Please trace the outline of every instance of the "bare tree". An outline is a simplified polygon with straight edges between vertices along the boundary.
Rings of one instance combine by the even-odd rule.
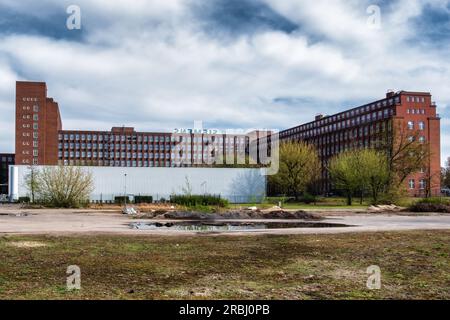
[[[189,196],[193,195],[192,194],[192,191],[193,189],[189,179],[187,175],[185,177],[185,185],[181,187],[181,189],[184,195]]]
[[[425,169],[423,179],[424,177],[425,183],[424,189],[425,195],[428,198],[435,196],[437,196],[432,194],[432,190],[440,185],[439,184],[441,178],[440,176],[441,172],[431,172],[430,168],[429,167]]]
[[[79,207],[88,202],[90,194],[93,189],[93,181],[92,174],[79,167],[71,166],[60,166],[56,167],[47,167],[42,170],[38,178],[38,194],[39,200],[48,205],[56,207]]]
[[[30,194],[30,197],[31,203],[34,203],[36,198],[36,194],[38,193],[39,185],[39,177],[40,173],[38,168],[34,165],[30,165],[29,167],[28,165],[28,172],[25,177],[24,183]]]
[[[383,148],[388,151],[388,159],[390,171],[389,181],[390,181],[390,189],[398,189],[402,187],[409,176],[414,173],[429,166],[430,148],[428,142],[421,141],[420,136],[420,131],[410,129],[399,123],[394,122],[392,127],[394,140],[386,142],[389,144]]]

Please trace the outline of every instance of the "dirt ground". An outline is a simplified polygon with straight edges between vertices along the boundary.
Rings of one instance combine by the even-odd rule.
[[[85,209],[23,209],[18,206],[10,205],[2,205],[0,209],[0,234],[110,234],[133,235],[151,234],[160,235],[191,235],[196,232],[164,230],[135,230],[130,227],[130,223],[139,221],[121,213],[116,209],[105,210]],[[313,228],[254,230],[249,231],[229,232],[224,233],[229,235],[258,234],[330,234],[358,232],[398,231],[413,230],[450,230],[450,214],[432,214],[422,215],[402,213],[388,214],[361,213],[349,210],[346,211],[330,211],[314,212],[325,218],[324,223],[336,223],[350,225],[352,227],[340,228]]]

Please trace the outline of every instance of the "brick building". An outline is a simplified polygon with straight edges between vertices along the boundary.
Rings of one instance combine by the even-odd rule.
[[[270,155],[270,146],[264,147],[266,143],[261,142],[261,132],[256,131],[244,134],[232,134],[215,130],[204,130],[180,129],[173,132],[138,132],[130,127],[114,127],[109,131],[95,131],[63,130],[58,104],[48,96],[45,82],[16,82],[16,164],[104,166],[117,167],[180,167],[207,166],[223,162],[230,165],[242,158],[248,163],[253,150],[258,149],[257,156],[259,161],[261,145]],[[302,140],[316,145],[322,162],[321,190],[328,193],[332,188],[326,167],[330,159],[337,154],[353,148],[379,147],[393,141],[395,128],[400,127],[411,133],[418,132],[420,141],[428,143],[431,151],[431,159],[428,167],[408,178],[407,186],[412,195],[421,195],[428,187],[434,195],[440,193],[440,119],[430,93],[401,91],[396,93],[390,92],[383,99],[330,116],[317,116],[314,121],[280,132],[280,140]],[[266,142],[270,141],[270,130],[262,135],[268,137]]]
[[[109,131],[97,131],[63,130],[58,104],[51,98],[47,97],[47,91],[46,84],[42,82],[16,82],[16,164],[21,165],[71,165],[94,166],[133,167],[185,167],[210,165],[219,160],[228,162],[231,154],[237,159],[239,154],[248,154],[250,143],[248,136],[243,134],[231,134],[214,130],[203,130],[179,129],[172,133],[162,132],[137,132],[131,127],[114,127]]]
[[[16,82],[16,139],[15,143],[16,157],[16,163],[29,165],[34,164],[57,164],[58,160],[56,151],[58,140],[57,141],[58,133],[62,128],[58,105],[52,98],[47,97],[47,89],[45,83],[31,82]]]
[[[368,104],[329,116],[318,115],[314,121],[280,132],[280,141],[286,140],[305,141],[313,144],[317,147],[322,166],[321,189],[325,194],[332,190],[329,174],[326,169],[331,158],[339,153],[356,148],[372,147],[377,148],[395,141],[395,135],[400,133],[408,135],[410,140],[417,136],[420,141],[429,144],[431,155],[428,168],[425,168],[409,177],[406,182],[410,194],[416,196],[423,195],[428,187],[433,195],[440,195],[440,118],[436,111],[436,105],[432,100],[431,94],[423,92],[411,92],[401,91],[396,93],[388,92],[385,98]]]
[[[0,153],[0,195],[7,195],[8,193],[8,184],[9,170],[9,166],[15,164],[15,155],[13,154]]]

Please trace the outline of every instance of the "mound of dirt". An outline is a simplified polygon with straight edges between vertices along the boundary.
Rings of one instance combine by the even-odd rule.
[[[229,219],[233,219],[237,220],[244,219],[292,219],[315,220],[321,220],[322,218],[315,214],[302,211],[296,211],[294,212],[282,210],[260,211],[262,210],[231,210],[219,213],[207,213],[183,211],[170,211],[153,217],[151,218],[180,220],[206,220]]]
[[[389,205],[384,205],[370,206],[368,209],[369,212],[377,213],[390,212],[399,212],[403,210],[404,208],[399,207],[393,204]]]
[[[274,211],[262,212],[262,218],[269,219],[295,219],[314,220],[319,220],[323,219],[319,216],[315,214],[306,212],[301,210],[293,212],[281,210],[278,210]]]

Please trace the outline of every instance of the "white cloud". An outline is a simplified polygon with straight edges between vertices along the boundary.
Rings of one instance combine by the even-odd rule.
[[[378,31],[367,28],[367,7],[371,1],[348,1],[264,0],[273,10],[299,25],[299,30],[289,34],[276,31],[268,31],[236,35],[235,39],[225,41],[202,29],[203,24],[190,11],[190,4],[196,0],[150,1],[84,1],[78,1],[81,8],[85,37],[83,42],[59,40],[38,36],[12,34],[0,36],[0,109],[3,113],[14,106],[12,91],[15,79],[19,78],[47,81],[50,94],[60,103],[64,127],[69,128],[108,129],[113,125],[133,125],[142,130],[163,130],[190,125],[195,120],[202,120],[208,125],[246,127],[275,127],[284,128],[311,120],[316,111],[332,113],[350,106],[348,101],[366,102],[383,96],[387,89],[431,90],[440,107],[450,105],[448,87],[450,83],[450,45],[438,49],[426,48],[407,41],[415,32],[410,20],[421,15],[425,5],[439,6],[447,10],[448,1],[398,1],[388,10],[382,11],[382,29]],[[55,10],[64,10],[65,2],[47,0],[38,4],[34,1],[17,2],[8,0],[2,4],[24,13],[45,15],[46,10],[36,8],[50,6]],[[293,97],[305,102],[296,107],[272,102],[280,97]],[[8,131],[2,128],[0,147],[9,146],[11,137],[2,135]],[[450,154],[450,147],[443,140],[443,158]],[[5,121],[1,127],[13,130],[11,123]]]

